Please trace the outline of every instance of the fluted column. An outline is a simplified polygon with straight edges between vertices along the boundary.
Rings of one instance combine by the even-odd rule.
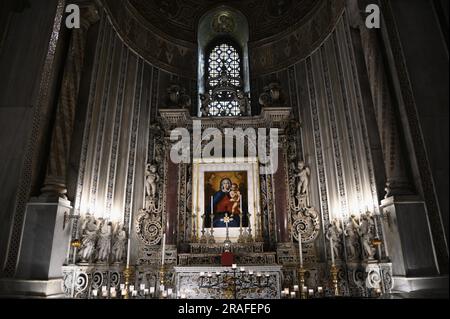
[[[99,17],[98,12],[95,6],[93,4],[80,6],[81,16],[81,25],[80,29],[73,29],[71,37],[68,55],[65,66],[60,93],[58,98],[58,102],[49,155],[45,180],[44,185],[41,191],[43,196],[67,199],[67,169],[70,153],[73,130],[79,90],[83,67],[85,59],[85,50],[87,39],[87,34],[91,26],[98,21]]]

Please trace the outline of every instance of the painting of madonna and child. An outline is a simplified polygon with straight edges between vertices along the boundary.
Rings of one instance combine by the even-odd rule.
[[[204,221],[204,228],[211,228],[211,210],[213,213],[213,228],[227,228],[224,219],[227,214],[230,218],[228,227],[233,228],[240,227],[241,217],[242,219],[242,227],[249,227],[248,212],[248,198],[247,171],[239,171],[235,172],[205,172],[205,191],[204,189],[206,214]]]

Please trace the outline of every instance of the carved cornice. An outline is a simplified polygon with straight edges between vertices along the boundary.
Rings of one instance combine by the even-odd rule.
[[[284,130],[291,120],[292,108],[288,107],[277,107],[275,108],[263,108],[261,114],[261,115],[253,117],[208,117],[201,118],[197,117],[191,117],[189,111],[184,109],[160,109],[160,113],[163,124],[166,130],[173,130],[177,128],[185,128],[192,129],[193,125],[193,121],[201,121],[202,130],[210,128],[240,128],[244,129],[249,128],[276,128]]]

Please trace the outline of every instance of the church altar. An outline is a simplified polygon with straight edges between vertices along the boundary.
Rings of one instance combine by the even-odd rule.
[[[228,267],[174,267],[175,277],[175,285],[177,288],[177,294],[187,299],[279,299],[281,290],[282,266],[247,266],[249,267],[235,269]]]

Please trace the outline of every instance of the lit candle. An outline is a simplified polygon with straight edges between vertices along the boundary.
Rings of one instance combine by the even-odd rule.
[[[130,291],[131,292],[135,290],[135,286],[134,285],[130,285],[129,289]]]
[[[165,263],[165,252],[166,246],[165,248],[166,244],[166,235],[164,232],[163,236],[162,249],[162,260],[161,264],[164,265]]]
[[[216,276],[220,276],[220,272],[218,270],[216,273]]]
[[[211,278],[212,277],[212,273],[208,273],[208,278]]]
[[[313,289],[309,289],[309,296],[313,296],[314,294],[314,290]]]
[[[240,270],[241,272],[245,272],[245,268],[243,267],[241,267]]]
[[[317,289],[319,294],[322,294],[323,292],[323,287],[318,287],[318,289]]]
[[[299,232],[298,240],[299,244],[299,253],[300,267],[303,268],[303,260],[302,243],[302,237],[300,231]]]
[[[330,236],[330,247],[332,262],[333,267],[335,264],[335,259],[333,245],[333,240]]]
[[[252,270],[250,270],[249,273],[249,275],[253,276],[254,275],[254,271]]]
[[[205,272],[200,272],[200,277],[204,277],[205,276]]]
[[[260,272],[258,272],[257,275],[257,277],[262,277],[262,273]]]
[[[121,295],[124,296],[127,294],[127,291],[124,289],[121,290]]]
[[[307,293],[308,291],[308,287],[307,286],[303,286],[303,290],[302,288],[303,292],[303,293]]]
[[[235,270],[237,269],[237,264],[232,264],[232,269]]]
[[[108,291],[107,290],[107,286],[102,286],[102,292]]]
[[[123,284],[121,284],[120,287],[121,290],[125,289],[125,285]]]
[[[145,284],[141,284],[140,287],[141,292],[143,290],[145,290],[146,286]]]
[[[137,291],[133,291],[132,293],[132,297],[137,297],[137,293],[139,293]]]
[[[294,292],[298,292],[299,290],[299,286],[298,285],[294,285]]]
[[[92,291],[93,297],[97,297],[98,295],[98,290],[96,289]]]
[[[114,289],[114,291],[111,291],[111,298],[116,298],[117,297],[117,293]]]
[[[149,294],[154,294],[155,292],[155,287],[151,287],[149,291],[151,293]]]
[[[291,292],[291,298],[294,299],[295,299],[296,295],[296,292]]]
[[[149,293],[149,289],[144,289],[144,294],[146,297]],[[153,289],[154,291],[154,288]]]

